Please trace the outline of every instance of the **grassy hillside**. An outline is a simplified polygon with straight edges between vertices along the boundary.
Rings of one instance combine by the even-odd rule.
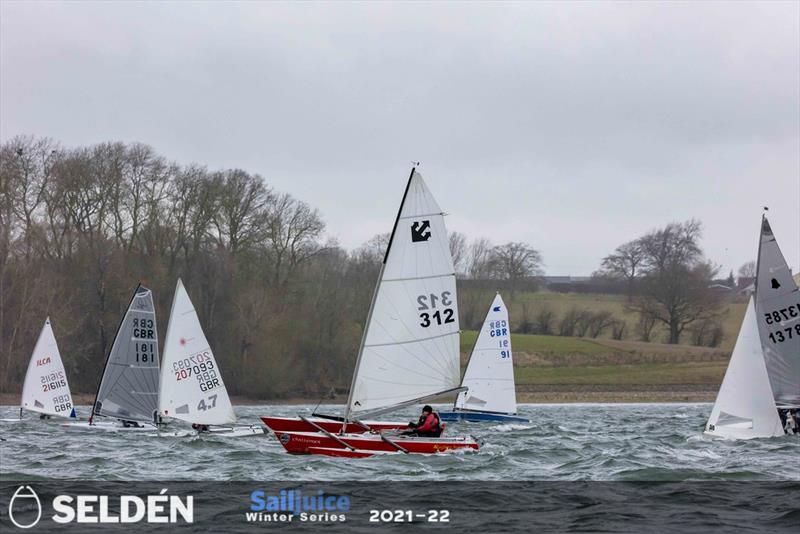
[[[627,298],[623,295],[534,292],[525,292],[517,295],[513,301],[505,295],[507,304],[509,308],[512,325],[519,324],[523,304],[528,303],[530,313],[534,314],[544,307],[551,309],[557,316],[556,323],[568,311],[573,308],[591,311],[611,311],[617,319],[625,320],[627,326],[624,339],[631,340],[638,339],[636,329],[638,314],[626,310]],[[724,330],[724,338],[721,348],[731,351],[745,311],[746,302],[734,302],[724,305],[721,322]],[[654,340],[663,342],[666,338],[667,331],[659,324],[654,332]],[[683,344],[689,344],[689,335],[685,334],[682,340]],[[611,335],[609,330],[599,337],[609,339]]]
[[[721,382],[729,357],[729,351],[724,349],[602,339],[512,334],[512,341],[518,396],[519,402],[646,401],[705,401],[712,400]],[[463,331],[461,337],[462,362],[466,362],[477,335],[477,331]]]

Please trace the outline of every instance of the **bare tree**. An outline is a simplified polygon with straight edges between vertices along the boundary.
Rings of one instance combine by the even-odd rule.
[[[216,231],[216,237],[219,244],[229,250],[234,257],[241,249],[252,246],[264,236],[267,222],[267,203],[273,200],[272,193],[266,186],[262,178],[256,175],[252,175],[238,169],[221,172],[218,176],[219,189],[217,197],[218,202],[213,220]]]
[[[668,343],[678,344],[685,328],[695,322],[715,318],[721,306],[720,295],[709,288],[719,269],[704,259],[698,243],[702,233],[699,221],[691,220],[683,223],[672,223],[641,238],[640,242],[645,252],[644,271],[640,296],[632,303],[631,308],[664,324],[668,330]]]
[[[495,278],[506,282],[511,292],[512,300],[516,292],[524,281],[531,282],[543,274],[541,253],[524,243],[516,242],[510,242],[503,245],[494,247],[491,251],[490,260],[491,272]]]
[[[469,247],[467,262],[467,273],[470,278],[474,280],[480,280],[489,279],[491,272],[491,259],[493,246],[489,240],[485,238],[475,238]]]
[[[602,260],[601,269],[597,274],[610,278],[624,280],[626,284],[628,300],[632,300],[634,291],[634,285],[637,277],[641,276],[642,272],[640,268],[646,259],[644,245],[638,240],[633,240],[617,247],[613,253],[607,256]]]
[[[738,272],[738,282],[740,286],[745,283],[749,283],[755,279],[756,275],[756,261],[748,261],[739,267]]]
[[[454,267],[456,273],[462,273],[467,259],[467,252],[466,237],[464,234],[457,232],[450,232],[449,237],[449,247]]]

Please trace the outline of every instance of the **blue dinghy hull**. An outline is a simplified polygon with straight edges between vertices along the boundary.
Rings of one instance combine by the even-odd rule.
[[[441,420],[448,422],[466,421],[471,422],[491,422],[514,423],[530,423],[530,420],[522,417],[494,413],[467,411],[455,411],[453,412],[438,412]]]

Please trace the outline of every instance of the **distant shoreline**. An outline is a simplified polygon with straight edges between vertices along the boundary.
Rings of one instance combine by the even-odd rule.
[[[520,404],[602,403],[654,403],[677,402],[714,402],[716,395],[716,389],[712,390],[696,385],[675,384],[667,386],[616,386],[594,385],[572,386],[557,385],[517,386],[517,399]],[[300,397],[264,399],[235,396],[231,398],[232,404],[236,406],[267,405],[288,405],[343,404],[347,402],[346,396],[340,395],[333,398],[324,399]],[[0,393],[0,406],[18,406],[20,401],[20,393]],[[94,394],[74,393],[73,400],[76,405],[91,405],[94,400]],[[440,403],[450,402],[444,399]]]

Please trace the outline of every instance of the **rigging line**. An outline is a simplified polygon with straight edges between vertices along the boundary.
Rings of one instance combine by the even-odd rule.
[[[394,345],[400,345],[425,341],[432,340],[452,335],[458,334],[457,330],[456,332],[452,332],[428,337],[424,338],[420,338],[404,341],[394,341],[386,343],[366,344],[365,343],[365,347],[378,347]]]
[[[415,369],[406,367],[400,364],[376,351],[373,352],[377,358],[398,369],[401,369],[415,375],[422,376],[420,377],[436,378],[430,375],[419,371]],[[447,376],[440,374],[439,376],[442,378],[447,378]],[[431,369],[432,371],[436,371],[435,369]]]
[[[415,359],[432,371],[437,373],[441,376],[445,376],[441,369],[438,369],[432,366],[428,361],[420,359],[415,352],[410,351],[406,346],[412,342],[402,343],[392,342],[380,346],[396,346],[398,347],[409,356]],[[421,349],[433,360],[435,360],[435,356],[429,351],[425,345],[421,345]],[[378,323],[376,324],[385,330],[382,324]]]
[[[405,368],[389,356],[385,356],[375,349],[371,351],[379,358],[385,362],[398,368],[412,372],[421,376],[430,376],[430,375],[411,369]],[[421,359],[415,354],[406,350],[406,355],[418,361],[423,366],[430,370],[430,372],[435,374],[442,378],[447,378],[447,375],[439,370],[433,367],[426,361]]]
[[[411,215],[408,215],[400,217],[401,221],[403,219],[415,219],[423,217],[427,217],[444,216],[444,212],[435,212],[431,213],[419,213]]]
[[[382,282],[399,282],[410,281],[431,279],[448,277],[451,276],[455,276],[455,272],[447,272],[442,274],[438,274],[412,277],[384,279]]]
[[[416,386],[421,389],[428,386],[432,387],[441,388],[442,384],[441,383],[431,384],[421,384],[413,382],[411,383],[400,382],[396,382],[378,378],[371,376],[364,376],[371,381],[394,385],[405,386]],[[372,396],[371,399],[392,398],[404,398],[408,395],[405,393],[401,395],[396,395],[381,397],[376,397]]]
[[[460,378],[460,331],[458,319],[457,292],[455,275],[451,275],[453,288],[451,292],[452,302],[450,306],[455,316],[453,325],[455,332],[459,335],[459,339],[456,343],[455,356],[453,359],[447,347],[439,344],[435,345],[439,358],[438,362],[444,362],[447,368],[443,371],[449,375],[454,372],[456,376]],[[431,290],[427,284],[423,284],[427,292]]]
[[[156,389],[150,389],[148,382],[148,375],[152,375],[153,366],[135,366],[130,363],[125,366],[130,370],[126,374],[124,369],[122,372],[123,376],[127,376],[129,381],[129,386],[144,390],[159,391]],[[139,401],[139,406],[144,408],[146,413],[150,409],[149,405],[144,403],[144,400],[137,397],[131,397]],[[127,347],[126,357],[130,358],[131,341],[135,345],[137,342],[131,337]],[[133,388],[130,393],[133,393]]]
[[[440,363],[447,360],[450,355],[443,351],[441,347],[437,344],[435,344],[437,354],[435,354],[430,350],[427,345],[422,347],[425,352],[435,364],[437,366],[439,374],[446,377],[449,374],[448,369],[442,367]],[[409,289],[408,287],[404,285],[406,296],[411,303],[415,302],[414,298],[408,293]],[[430,286],[423,282],[422,287],[426,293],[431,293]]]
[[[387,296],[385,299],[388,305],[392,307],[394,312],[401,324],[405,329],[409,337],[415,338],[416,334],[402,318],[403,315],[398,308],[396,303]],[[408,284],[403,284],[402,287],[407,299],[407,302],[411,303],[413,309],[416,298],[409,293],[410,288],[409,288]],[[430,287],[423,282],[422,287],[427,293],[430,292]],[[425,346],[424,349],[429,356],[434,356]],[[384,326],[384,330],[389,337],[392,337],[387,329]],[[441,350],[439,355],[442,356]],[[413,330],[417,330],[416,326]]]

